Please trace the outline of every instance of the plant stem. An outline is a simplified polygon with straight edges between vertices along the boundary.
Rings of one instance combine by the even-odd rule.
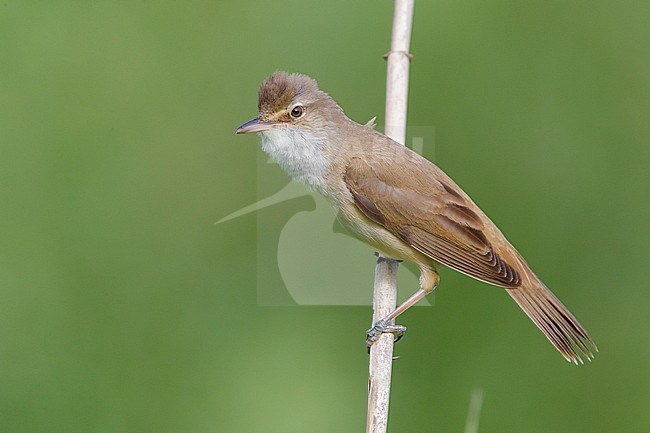
[[[391,49],[386,56],[387,64],[386,108],[385,135],[402,144],[405,144],[409,68],[411,57],[409,51],[413,12],[414,0],[395,0],[391,45]],[[385,433],[387,429],[393,355],[394,338],[392,334],[385,334],[371,347],[369,368],[368,407],[366,433]],[[379,257],[376,267],[373,300],[373,323],[385,317],[395,309],[397,304],[397,274],[398,264],[395,260]]]

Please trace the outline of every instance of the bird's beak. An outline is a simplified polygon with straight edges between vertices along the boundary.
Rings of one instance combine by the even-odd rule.
[[[255,133],[265,131],[270,129],[278,123],[274,122],[267,122],[261,121],[259,117],[257,117],[246,122],[237,128],[236,134],[240,134]]]

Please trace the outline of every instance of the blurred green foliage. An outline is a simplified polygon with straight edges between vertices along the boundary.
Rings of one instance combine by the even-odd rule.
[[[392,9],[391,2],[306,1],[296,2],[150,2],[4,1],[0,5],[0,424],[6,432],[360,432],[365,424],[367,360],[362,338],[372,316],[368,307],[259,307],[256,303],[256,215],[214,226],[221,217],[255,201],[257,139],[232,135],[235,127],[256,114],[256,87],[276,68],[312,74],[354,120],[383,119],[385,65],[381,57],[388,49]],[[648,28],[650,3],[638,1],[447,1],[416,2],[413,38],[409,124],[436,127],[435,161],[466,189],[518,247],[539,274],[589,330],[602,352],[586,367],[568,366],[502,291],[444,269],[434,307],[413,309],[401,319],[410,331],[397,348],[390,427],[393,432],[462,431],[472,388],[484,389],[480,432],[576,432],[650,431],[648,240],[649,84]],[[323,263],[323,278],[335,271]]]

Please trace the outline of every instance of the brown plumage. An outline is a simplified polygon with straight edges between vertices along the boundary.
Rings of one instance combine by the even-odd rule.
[[[482,281],[504,288],[565,358],[576,363],[581,362],[580,353],[591,360],[595,346],[585,329],[538,278],[520,255],[491,221],[457,185],[432,163],[397,143],[387,142],[384,152],[388,158],[408,162],[404,165],[371,164],[361,156],[353,157],[346,169],[344,180],[353,196],[355,204],[366,217],[383,227],[429,259],[431,266],[440,263]]]
[[[575,363],[582,362],[581,355],[591,360],[596,346],[582,326],[539,279],[521,256],[492,222],[458,185],[433,163],[367,126],[351,121],[328,95],[317,88],[315,81],[305,75],[276,72],[264,82],[259,93],[259,116],[238,129],[238,133],[261,132],[263,149],[273,156],[289,174],[325,195],[338,211],[341,221],[356,235],[388,256],[414,262],[420,269],[421,289],[385,319],[392,320],[435,288],[439,280],[436,265],[442,264],[479,280],[504,288],[565,358]]]

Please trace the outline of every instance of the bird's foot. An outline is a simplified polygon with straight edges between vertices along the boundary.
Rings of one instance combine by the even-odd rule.
[[[387,333],[393,334],[394,338],[394,343],[401,339],[404,333],[408,329],[404,326],[400,325],[391,324],[384,320],[378,320],[367,332],[366,345],[369,352],[371,346],[377,341],[382,334]]]

